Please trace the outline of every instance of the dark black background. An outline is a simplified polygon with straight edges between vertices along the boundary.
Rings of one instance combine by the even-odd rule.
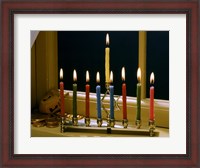
[[[138,39],[139,33],[136,31],[58,31],[58,69],[63,68],[64,73],[64,77],[65,89],[72,90],[73,78],[73,70],[76,69],[78,78],[77,82],[79,91],[85,91],[86,75],[86,70],[89,70],[90,78],[91,92],[95,92],[96,84],[96,74],[98,70],[100,72],[100,76],[102,89],[102,93],[104,92],[105,80],[105,41],[106,33],[109,33],[110,41],[110,70],[113,70],[114,77],[115,95],[121,95],[121,86],[122,82],[121,77],[121,69],[124,65],[126,72],[127,96],[136,96],[137,73],[138,63]],[[160,99],[169,99],[169,31],[147,31],[147,97],[149,97],[149,78],[152,71],[155,75],[155,98]]]

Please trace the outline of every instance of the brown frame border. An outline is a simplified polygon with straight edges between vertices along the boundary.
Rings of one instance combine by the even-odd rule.
[[[57,167],[61,166],[70,167],[132,167],[154,167],[158,166],[167,167],[171,166],[178,167],[200,167],[200,145],[199,136],[200,120],[198,112],[200,112],[198,103],[199,97],[199,62],[199,27],[199,9],[200,5],[198,0],[168,0],[164,1],[160,0],[153,1],[140,0],[142,1],[134,0],[115,0],[102,1],[98,0],[90,0],[85,1],[77,0],[72,1],[68,0],[63,1],[49,0],[25,0],[21,1],[9,0],[3,0],[0,2],[1,12],[1,26],[0,30],[1,34],[1,55],[0,60],[1,68],[0,72],[1,76],[0,81],[0,105],[1,117],[0,121],[1,125],[0,129],[1,137],[1,167],[31,167],[40,166]],[[145,154],[125,155],[99,155],[101,154],[93,155],[51,155],[32,155],[14,154],[14,128],[13,130],[14,121],[13,117],[14,113],[14,50],[13,46],[14,36],[14,14],[31,14],[42,13],[48,13],[52,14],[59,13],[81,13],[79,14],[90,13],[100,14],[104,13],[108,14],[127,13],[163,14],[186,14],[187,18],[187,35],[186,33],[187,45],[186,86],[186,94],[187,98],[186,102],[187,116],[187,140],[187,153],[179,155],[149,155]]]

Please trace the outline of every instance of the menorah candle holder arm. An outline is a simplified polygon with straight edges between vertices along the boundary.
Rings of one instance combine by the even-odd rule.
[[[122,122],[122,126],[123,124],[124,128],[127,128],[128,126],[128,119],[123,119]]]
[[[110,127],[114,127],[115,125],[115,119],[110,119]]]
[[[85,122],[87,128],[88,127],[90,126],[90,118],[85,118]]]
[[[155,120],[149,120],[149,132],[151,137],[154,136],[155,132],[154,133],[155,127]]]
[[[61,130],[61,134],[62,133],[66,132],[64,131],[65,125],[65,117],[61,117],[61,128],[60,126]]]
[[[100,127],[102,126],[102,119],[101,118],[97,118],[97,126]]]
[[[72,120],[73,125],[76,126],[78,125],[78,118],[73,117]]]
[[[140,129],[141,125],[141,120],[136,120],[135,122],[137,130],[138,129]]]

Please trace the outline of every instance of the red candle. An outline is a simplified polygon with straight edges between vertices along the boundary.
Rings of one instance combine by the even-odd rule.
[[[89,118],[89,114],[90,116],[89,111],[90,113],[89,108],[89,100],[90,86],[88,83],[89,81],[89,73],[90,72],[86,71],[86,83],[87,83],[85,87],[86,93],[86,103],[85,101],[86,105],[86,118]]]
[[[126,90],[125,75],[125,68],[123,67],[121,72],[123,84],[122,85],[122,94],[123,108],[123,119],[127,119],[127,111],[126,96]]]
[[[150,76],[150,84],[152,84],[152,86],[150,88],[150,120],[153,121],[154,119],[154,85],[153,87],[154,80],[154,73],[152,72]]]
[[[61,117],[64,117],[65,113],[64,108],[64,82],[62,82],[63,76],[63,70],[61,67],[60,72],[60,81],[61,79],[60,84],[60,93],[61,107]]]

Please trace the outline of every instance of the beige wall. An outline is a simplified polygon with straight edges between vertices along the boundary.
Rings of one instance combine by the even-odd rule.
[[[57,32],[49,31],[41,31],[31,49],[31,108],[37,107],[39,103],[42,98],[49,90],[54,88],[57,89],[58,83],[58,65],[57,36]]]

